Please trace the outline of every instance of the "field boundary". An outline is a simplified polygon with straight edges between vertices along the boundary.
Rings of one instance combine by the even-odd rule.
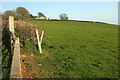
[[[89,21],[77,20],[59,20],[55,19],[47,20],[35,19],[27,19],[30,20],[43,21],[69,21],[80,22],[84,22],[95,23],[108,24],[110,23],[103,22],[93,21]],[[116,24],[111,24],[114,25]]]
[[[21,68],[20,55],[20,45],[19,38],[15,36],[14,31],[14,17],[13,16],[9,16],[9,29],[11,37],[11,53],[13,54],[12,60],[12,64],[11,68],[10,77],[11,79],[16,78],[22,79]],[[13,48],[12,47],[13,45]],[[13,49],[13,52],[12,50]]]

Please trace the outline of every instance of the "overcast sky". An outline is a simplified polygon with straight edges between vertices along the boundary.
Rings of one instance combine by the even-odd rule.
[[[15,8],[22,6],[20,7],[25,7],[29,12],[35,16],[36,16],[38,12],[40,12],[44,13],[47,17],[52,18],[57,18],[58,20],[60,13],[66,13],[68,15],[69,19],[80,20],[93,20],[97,21],[110,23],[113,24],[118,24],[118,2],[115,0],[109,0],[109,2],[2,2],[2,12],[6,11],[7,10],[12,10],[17,9]]]

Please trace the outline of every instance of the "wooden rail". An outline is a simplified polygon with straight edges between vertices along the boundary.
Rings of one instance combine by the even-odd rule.
[[[13,16],[9,16],[9,31],[10,31],[12,36],[11,37],[11,46],[13,46],[13,53],[12,62],[10,75],[10,79],[13,80],[18,79],[22,79],[21,68],[20,55],[20,45],[19,38],[15,36],[14,31],[14,17]],[[12,50],[12,49],[11,48],[11,50]]]

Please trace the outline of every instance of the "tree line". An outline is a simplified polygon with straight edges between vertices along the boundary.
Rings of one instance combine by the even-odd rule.
[[[38,18],[43,17],[47,18],[42,12],[38,12],[38,16],[34,16],[31,14],[29,12],[26,8],[22,7],[18,7],[17,9],[13,10],[8,10],[3,13],[1,13],[2,17],[2,19],[8,19],[10,15],[11,16],[14,16],[14,19],[17,20],[27,20],[25,19],[40,17]],[[68,20],[68,18],[67,14],[63,13],[59,15],[60,20]]]

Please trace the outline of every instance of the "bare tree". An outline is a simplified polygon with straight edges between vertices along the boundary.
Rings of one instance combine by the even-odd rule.
[[[67,14],[63,13],[61,14],[59,15],[61,16],[59,16],[61,20],[68,20],[68,18]]]

